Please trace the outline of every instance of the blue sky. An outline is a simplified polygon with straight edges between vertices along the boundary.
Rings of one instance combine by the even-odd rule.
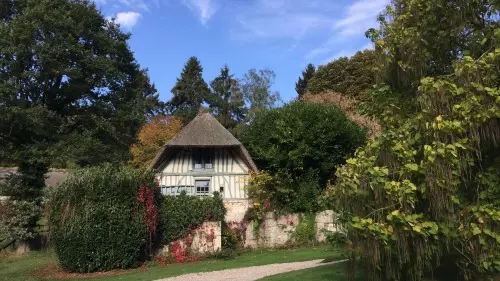
[[[371,47],[369,40],[365,38],[364,33],[368,28],[377,26],[376,18],[390,0],[196,0],[94,0],[104,16],[115,19],[124,31],[133,33],[129,44],[142,68],[148,68],[151,80],[156,86],[160,94],[160,99],[166,101],[171,97],[170,91],[189,56],[198,56],[204,69],[204,77],[207,83],[217,76],[221,67],[226,63],[234,75],[239,78],[251,68],[261,69],[270,68],[277,74],[274,89],[279,91],[284,101],[288,101],[296,97],[295,84],[303,68],[309,63],[319,65],[341,56],[349,56],[360,50]]]

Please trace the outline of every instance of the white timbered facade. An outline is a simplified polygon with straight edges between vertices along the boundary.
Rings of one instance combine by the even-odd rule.
[[[157,171],[157,176],[163,195],[178,195],[185,191],[187,195],[204,196],[210,196],[216,191],[220,193],[224,200],[248,199],[245,188],[248,182],[249,174],[258,170],[243,145],[212,116],[208,113],[201,113],[186,126],[174,139],[167,143],[155,159],[151,167]]]

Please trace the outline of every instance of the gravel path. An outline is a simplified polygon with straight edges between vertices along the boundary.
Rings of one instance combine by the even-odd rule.
[[[303,269],[311,268],[323,265],[333,264],[343,262],[341,261],[336,261],[328,263],[321,263],[323,259],[309,261],[273,264],[232,269],[209,272],[194,273],[182,275],[174,277],[156,280],[157,281],[203,281],[207,280],[214,281],[251,281],[260,279],[264,277],[287,272]]]

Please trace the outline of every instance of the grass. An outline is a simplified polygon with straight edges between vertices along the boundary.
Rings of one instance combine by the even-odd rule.
[[[247,252],[238,257],[228,260],[217,260],[213,259],[190,263],[174,264],[163,266],[159,265],[146,268],[127,270],[114,275],[86,278],[88,280],[111,281],[119,280],[122,281],[146,281],[175,276],[183,274],[252,266],[276,263],[303,261],[318,259],[333,258],[341,259],[341,253],[333,250],[327,246],[319,246],[319,247],[282,250],[263,250]],[[32,271],[42,268],[47,265],[57,263],[57,259],[52,251],[44,251],[40,252],[30,253],[20,257],[0,257],[0,281],[9,280],[15,281],[19,280],[36,281],[41,280],[41,278],[32,276]],[[67,280],[69,279],[57,279],[60,280]],[[75,280],[75,278],[69,280]]]
[[[342,264],[334,264],[330,265],[325,265],[314,268],[307,269],[289,272],[271,276],[259,280],[261,281],[302,281],[308,280],[321,281],[347,281],[348,279],[344,273],[344,268]],[[361,278],[356,280],[362,280]]]

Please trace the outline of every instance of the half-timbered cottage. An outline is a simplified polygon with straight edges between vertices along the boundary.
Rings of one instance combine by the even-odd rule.
[[[157,177],[164,195],[177,195],[184,191],[189,195],[202,196],[209,196],[215,191],[220,192],[224,201],[248,199],[245,189],[249,174],[258,170],[244,146],[208,112],[200,112],[190,123],[186,125],[180,133],[163,147],[151,164],[151,168],[157,172]]]

